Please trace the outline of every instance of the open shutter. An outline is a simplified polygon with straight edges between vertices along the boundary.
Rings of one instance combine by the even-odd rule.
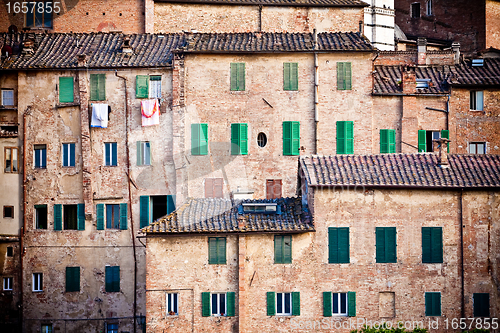
[[[74,78],[72,77],[59,77],[59,102],[62,103],[73,103],[74,101]]]
[[[292,122],[288,121],[284,121],[286,122],[283,122],[283,155],[292,155]]]
[[[431,228],[427,227],[422,227],[422,262],[425,263],[431,263]]]
[[[55,204],[54,207],[54,230],[58,231],[61,230],[62,230],[62,205],[60,204]]]
[[[239,63],[238,66],[238,90],[240,91],[244,91],[245,89],[245,63]]]
[[[239,140],[240,134],[240,124],[231,124],[231,154],[234,155],[239,155],[240,153],[240,144]]]
[[[449,130],[442,130],[441,133],[441,138],[444,138],[449,139]],[[450,149],[450,145],[448,142],[447,144],[447,152],[448,154]]]
[[[128,226],[128,204],[126,203],[121,203],[119,207],[120,207],[120,229],[123,230],[127,230]]]
[[[200,129],[200,124],[191,124],[191,154],[194,155],[200,155],[200,134],[201,136]]]
[[[217,239],[217,256],[218,260],[217,261],[218,264],[226,264],[226,238],[221,237]]]
[[[332,315],[332,292],[323,292],[323,316],[326,317],[331,317]]]
[[[300,122],[293,121],[295,122],[291,122],[292,130],[292,138],[291,155],[299,155],[300,143]]]
[[[385,237],[385,228],[381,228],[377,227],[376,230],[376,262],[379,263],[385,263],[386,261]]]
[[[346,121],[345,124],[345,132],[346,154],[352,154],[354,153],[353,144],[353,122],[351,121]]]
[[[342,62],[337,62],[337,90],[345,90],[345,70],[344,63]]]
[[[345,72],[344,76],[345,80],[345,89],[347,90],[351,90],[352,88],[352,77],[351,64],[350,62],[346,62],[345,64],[344,62],[344,68]]]
[[[434,227],[430,229],[431,233],[430,249],[431,255],[431,262],[434,263],[442,263],[443,261],[443,247],[442,232],[442,228],[440,227]]]
[[[167,195],[167,214],[169,214],[175,211],[175,196],[173,195]]]
[[[150,209],[149,196],[140,196],[140,229],[149,225],[149,211]]]
[[[338,263],[349,263],[350,261],[350,251],[349,232],[349,228],[347,227],[341,227],[343,228],[338,228]]]
[[[349,317],[353,317],[356,316],[356,293],[354,292],[348,292],[348,315]]]
[[[300,316],[300,292],[292,292],[292,316]]]
[[[77,146],[73,143],[71,143],[70,145],[69,143],[70,155],[70,162],[69,166],[74,167],[75,165],[75,146]]]
[[[235,316],[235,292],[228,292],[226,293],[227,303],[227,311],[226,315],[230,317]]]
[[[112,159],[111,162],[113,166],[116,166],[117,164],[117,143],[111,143],[111,148],[112,152],[111,155]]]
[[[274,238],[274,245],[275,259],[275,263],[278,264],[282,264],[283,262],[283,237],[279,235],[275,235]]]
[[[199,143],[199,154],[202,155],[207,155],[208,153],[208,124],[200,124],[200,129],[199,134],[200,132]]]
[[[218,249],[217,242],[217,238],[213,237],[209,237],[208,242],[209,240],[209,264],[218,264],[217,249]]]
[[[149,96],[149,76],[145,75],[137,75],[136,78],[136,98],[148,98]]]
[[[292,263],[292,237],[289,235],[285,235],[287,236],[283,236],[283,263]]]
[[[291,90],[290,71],[290,67],[291,63],[284,63],[283,66],[283,81],[284,85],[283,89],[286,90]]]
[[[204,317],[208,317],[211,315],[210,306],[210,292],[202,292],[202,316]]]
[[[387,227],[389,228],[385,228],[385,262],[388,263],[396,263],[397,261],[397,254],[396,247],[397,249],[396,228],[394,227]]]
[[[418,133],[418,152],[426,152],[426,131],[424,130],[419,130]]]
[[[331,263],[337,263],[339,262],[338,253],[338,247],[339,249],[338,242],[338,228],[329,228],[328,231],[328,235],[329,239],[328,243],[329,253],[329,258],[328,262]]]
[[[96,207],[96,226],[97,230],[104,230],[104,204],[97,204]]]
[[[83,203],[77,205],[77,229],[80,230],[85,230],[85,204]]]
[[[346,128],[345,121],[337,121],[336,126],[336,136],[337,154],[346,154]]]
[[[267,315],[270,316],[274,316],[276,312],[276,308],[275,303],[276,299],[275,292],[268,292],[266,293],[267,303]]]
[[[142,143],[141,141],[137,141],[137,165],[139,166],[143,164],[143,158]]]
[[[247,155],[248,153],[248,125],[245,123],[241,124],[240,123],[239,132],[239,136],[240,154],[243,155]]]
[[[231,63],[230,66],[230,90],[233,91],[237,91],[238,89],[238,68],[237,63]]]

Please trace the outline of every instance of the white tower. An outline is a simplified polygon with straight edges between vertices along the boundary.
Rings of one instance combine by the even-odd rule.
[[[394,35],[395,19],[394,0],[363,0],[371,6],[364,9],[364,35],[372,42],[373,46],[381,50],[389,50],[393,51],[395,48],[395,40]]]

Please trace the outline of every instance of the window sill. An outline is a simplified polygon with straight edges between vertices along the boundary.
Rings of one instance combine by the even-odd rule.
[[[13,105],[0,105],[0,111],[3,110],[8,110],[17,111],[17,106]]]
[[[79,106],[82,104],[78,103],[72,102],[70,103],[64,103],[56,104],[55,108],[61,108],[68,107]]]

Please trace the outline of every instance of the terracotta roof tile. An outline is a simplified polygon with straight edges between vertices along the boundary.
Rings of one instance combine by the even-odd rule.
[[[369,6],[365,2],[358,0],[153,0],[156,2],[190,3],[205,4],[234,5],[253,5],[276,6],[290,6],[295,7],[299,6],[314,7],[363,7]]]
[[[472,66],[472,60],[467,60],[462,62],[453,68],[453,75],[451,81],[451,85],[470,85],[493,86],[500,86],[500,58],[484,58],[483,61],[484,62],[483,66]]]

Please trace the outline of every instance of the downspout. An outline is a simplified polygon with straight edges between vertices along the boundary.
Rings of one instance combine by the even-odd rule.
[[[23,303],[23,282],[24,272],[23,268],[24,246],[24,236],[26,228],[27,223],[26,216],[26,210],[27,190],[26,167],[26,114],[29,110],[26,110],[23,115],[23,164],[22,162],[23,170],[23,225],[20,231],[20,247],[19,251],[20,255],[20,263],[19,290],[20,290],[19,297],[19,304],[20,309],[19,314],[21,329],[21,331],[24,331],[24,327],[23,314],[24,310]]]
[[[317,154],[318,149],[318,143],[317,141],[318,133],[319,111],[318,113],[319,95],[319,66],[318,62],[317,43],[317,33],[316,29],[313,29],[313,39],[314,61],[314,118],[315,122],[314,135],[314,154]]]
[[[459,230],[460,238],[460,268],[461,290],[461,318],[465,318],[465,292],[464,287],[465,289],[464,282],[464,246],[463,227],[464,229],[463,222],[463,189],[461,189],[459,193],[458,211],[459,215],[459,220],[460,226],[459,224],[460,232]]]
[[[121,76],[117,74],[117,70],[115,70],[115,76],[124,80],[125,94],[125,101],[126,139],[125,143],[126,149],[126,159],[128,191],[128,200],[129,202],[128,207],[128,211],[131,221],[132,245],[133,249],[134,265],[134,292],[133,315],[133,319],[134,333],[136,333],[136,327],[137,321],[136,317],[137,309],[137,260],[135,238],[134,221],[133,219],[132,208],[131,189],[130,170],[129,141],[128,136],[129,136],[128,125],[129,112],[128,111],[128,100],[127,81],[126,77]]]

